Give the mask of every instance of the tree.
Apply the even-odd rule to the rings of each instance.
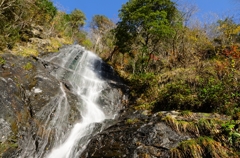
[[[27,41],[32,37],[34,36],[32,32],[31,31],[35,28],[41,28],[48,27],[51,20],[53,19],[57,12],[56,8],[50,0],[0,0],[0,50],[2,50],[7,47],[11,48],[15,45],[13,44],[19,40],[26,41]]]
[[[78,41],[83,41],[86,37],[84,33],[81,30],[80,32],[80,28],[82,28],[84,26],[86,18],[83,12],[77,9],[75,9],[68,15],[69,21],[69,23],[72,29],[72,39],[73,37],[75,41],[80,42]]]
[[[111,31],[116,26],[115,23],[105,16],[103,15],[95,15],[92,19],[92,20],[90,24],[91,31],[91,35],[93,42],[94,45],[93,46],[94,51],[97,52],[102,53],[106,48],[110,48],[114,45],[113,44],[114,37]]]
[[[14,22],[17,20],[16,17],[18,14],[18,9],[19,1],[15,0],[0,0],[0,39],[0,50],[2,50],[7,47],[11,48],[13,45],[14,41],[18,38],[18,33],[19,31],[18,24]]]
[[[122,54],[129,52],[133,46],[141,52],[139,59],[141,67],[139,72],[144,72],[148,64],[148,57],[152,54],[157,52],[157,47],[161,41],[164,41],[164,39],[172,37],[174,35],[174,31],[173,26],[175,26],[179,23],[176,20],[179,15],[179,13],[176,7],[175,3],[170,0],[131,0],[124,5],[123,5],[119,15],[121,21],[117,23],[117,28],[115,29],[116,37],[116,44]]]
[[[35,15],[33,16],[39,20],[39,23],[43,24],[47,22],[48,22],[53,19],[53,18],[56,14],[57,13],[57,9],[53,4],[51,1],[47,0],[36,0],[35,4],[36,8]]]
[[[86,18],[83,12],[77,9],[74,9],[69,16],[70,18],[70,23],[73,29],[75,30],[79,30],[81,26],[82,27],[83,27],[85,23]]]
[[[218,20],[217,23],[217,39],[214,40],[217,41],[222,45],[224,46],[226,45],[230,45],[234,42],[239,41],[239,38],[240,26],[234,22],[233,18],[229,17],[228,17],[223,20]]]

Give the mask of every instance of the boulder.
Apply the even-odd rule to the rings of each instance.
[[[157,114],[155,115],[145,115],[139,112],[128,112],[123,114],[118,123],[111,126],[96,136],[92,138],[92,139],[80,157],[83,158],[113,158],[127,157],[138,158],[146,157],[150,158],[163,157],[170,157],[170,149],[176,147],[181,141],[186,140],[190,138],[190,136],[177,133],[164,123]]]

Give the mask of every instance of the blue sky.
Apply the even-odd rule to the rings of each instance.
[[[63,10],[69,13],[74,9],[76,8],[82,11],[86,16],[88,22],[90,21],[93,16],[98,14],[100,15],[104,15],[106,16],[115,22],[117,22],[118,18],[118,11],[121,7],[123,3],[124,4],[129,0],[52,0],[57,7],[61,10]],[[202,20],[206,20],[210,15],[213,16],[217,16],[220,18],[233,15],[239,10],[240,10],[240,1],[238,0],[175,0],[179,3],[189,5],[193,5],[197,7],[199,11],[194,15],[198,18]]]

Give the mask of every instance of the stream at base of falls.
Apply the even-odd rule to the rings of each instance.
[[[40,59],[50,74],[56,78],[59,82],[59,86],[53,96],[49,96],[49,102],[45,105],[41,107],[39,111],[35,114],[35,129],[31,129],[27,131],[28,135],[23,140],[21,144],[23,147],[18,158],[75,158],[79,157],[92,137],[112,123],[117,116],[119,111],[123,108],[122,101],[125,96],[118,85],[122,85],[121,80],[116,74],[113,69],[101,60],[98,56],[78,45],[71,45],[61,49],[59,53],[54,53]],[[34,91],[32,92],[37,94],[42,92],[41,88],[35,87]],[[45,80],[49,78],[41,78]]]

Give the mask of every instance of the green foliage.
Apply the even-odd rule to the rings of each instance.
[[[69,14],[64,13],[66,12],[57,11],[56,15],[53,19],[52,23],[54,27],[55,31],[59,36],[63,36],[72,37],[72,30],[70,24],[70,19]]]
[[[50,15],[51,19],[52,18],[56,15],[57,11],[57,9],[53,4],[51,1],[47,0],[38,0],[37,2],[36,0],[36,5],[38,6],[41,11],[41,13],[46,13],[44,14]]]
[[[184,117],[191,117],[193,113],[189,110],[183,110],[185,111],[181,111],[181,115]]]
[[[47,22],[48,22],[53,19],[53,18],[56,14],[57,13],[57,9],[50,0],[35,0],[34,6],[33,4],[32,7],[34,7],[35,11],[33,13],[33,17],[37,24],[45,25],[46,23]]]
[[[79,30],[79,28],[84,26],[86,18],[85,17],[84,13],[81,11],[77,9],[75,9],[69,14],[70,22],[70,23],[73,29],[77,31]]]
[[[1,65],[5,64],[6,60],[5,62],[5,58],[4,60],[0,55],[0,65]]]
[[[95,15],[92,19],[90,23],[90,27],[91,31],[90,37],[92,41],[92,47],[93,51],[97,53],[104,59],[108,58],[109,54],[114,48],[114,42],[115,38],[112,29],[116,27],[115,26],[116,24],[111,20],[105,16],[103,15]]]
[[[96,31],[100,33],[101,34],[105,32],[105,31],[110,29],[114,27],[115,25],[110,19],[103,15],[95,15],[92,19],[92,21],[90,23],[90,28],[94,31]]]
[[[0,155],[2,158],[2,153],[6,152],[8,150],[15,149],[19,148],[18,147],[17,139],[13,137],[12,138],[8,138],[8,140],[4,142],[1,142],[0,145]]]
[[[140,121],[138,120],[140,119],[134,118],[132,119],[127,119],[126,122],[128,124],[134,124]]]
[[[154,106],[155,102],[154,100],[153,102],[149,103],[145,103],[135,107],[136,110],[152,110]]]
[[[225,121],[220,118],[213,118],[210,116],[203,116],[206,114],[202,113],[188,113],[187,115],[183,115],[183,113],[187,113],[183,111],[184,112],[179,113],[179,115],[177,114],[171,114],[163,115],[164,114],[160,112],[161,115],[159,115],[163,121],[167,124],[173,129],[177,132],[182,133],[187,133],[189,134],[197,137],[202,136],[214,136],[220,133],[219,131],[221,130],[221,124]],[[198,117],[199,119],[199,120],[197,119]]]
[[[213,78],[209,78],[208,80],[207,78],[207,82],[206,84],[203,80],[203,86],[200,90],[199,94],[199,98],[203,103],[204,104],[208,104],[209,106],[214,105],[221,105],[225,103],[222,103],[223,99],[227,99],[222,92],[223,92],[224,88],[224,87],[223,83]]]
[[[178,146],[178,147],[171,149],[171,156],[174,157],[190,157],[194,158],[205,157],[227,157],[232,156],[232,152],[223,146],[218,142],[209,137],[200,137],[196,139],[193,139],[181,142]]]
[[[74,41],[78,42],[81,44],[91,45],[87,41],[87,37],[86,32],[79,30],[85,23],[86,19],[84,13],[77,9],[73,10],[69,15],[64,12],[57,11],[57,8],[53,4],[52,0],[10,0],[8,1],[4,0],[0,0],[0,14],[1,12],[0,21],[0,51],[7,49],[11,49],[15,52],[26,54],[20,49],[13,46],[17,43],[20,45],[24,45],[23,43],[29,42],[32,48],[43,51],[47,50],[47,48],[43,48],[36,43],[32,42],[32,38],[39,38],[44,40],[48,38],[49,39],[53,37],[56,38],[64,38],[64,40],[59,41],[59,43],[66,44],[72,43]],[[45,47],[50,47],[51,43]]]
[[[152,0],[154,1],[148,0],[131,0],[125,4],[120,11],[119,18],[120,16],[121,20],[118,24],[116,31],[117,31],[117,36],[125,32],[122,32],[122,29],[128,31],[124,33],[128,33],[132,38],[136,38],[135,35],[139,34],[139,30],[144,32],[144,34],[142,34],[143,38],[151,34],[154,38],[154,35],[159,38],[165,37],[171,35],[172,30],[171,29],[171,23],[173,22],[177,12],[177,10],[174,3],[169,0]],[[126,43],[132,39],[129,39]],[[120,43],[120,39],[118,39],[119,41]]]
[[[55,15],[57,10],[56,8],[51,1],[47,0],[31,0],[33,1],[25,0],[0,0],[1,5],[0,6],[0,14],[1,12],[0,20],[0,50],[2,50],[6,48],[11,49],[13,48],[15,43],[21,41],[19,40],[27,41],[34,35],[30,32],[33,28],[33,26],[48,26],[50,21]]]
[[[3,0],[0,0],[1,5],[0,8],[0,14],[1,12],[0,21],[0,50],[2,50],[7,47],[12,48],[13,45],[18,38],[19,27],[15,24],[14,25],[15,16],[15,12],[18,12],[18,9],[19,1],[11,0],[7,1]]]
[[[133,47],[141,52],[138,56],[141,63],[140,73],[146,72],[147,60],[144,60],[149,54],[156,53],[156,48],[160,41],[164,38],[171,38],[174,33],[173,25],[174,27],[177,23],[176,18],[179,14],[178,10],[173,2],[169,0],[131,0],[124,5],[123,5],[119,15],[120,19],[115,30],[116,43],[121,53],[129,53]]]
[[[161,91],[159,95],[158,101],[155,106],[155,110],[159,111],[160,110],[170,110],[174,109],[189,110],[197,110],[199,104],[199,100],[197,99],[195,91],[191,87],[191,86],[186,83],[185,83],[182,81],[179,82],[166,84],[164,87]]]
[[[152,103],[148,103],[152,101],[154,101],[155,97],[158,96],[158,90],[155,88],[158,88],[157,84],[157,80],[155,75],[152,73],[142,73],[144,74],[139,74],[131,76],[129,80],[130,83],[132,87],[131,95],[136,98],[141,97],[141,99],[150,101],[149,102],[146,104],[152,105]],[[139,103],[142,104],[144,103]]]
[[[175,112],[175,113],[171,112],[159,112],[159,117],[168,125],[174,130],[179,133],[189,134],[196,138],[191,140],[181,142],[177,148],[173,148],[174,154],[182,154],[189,157],[194,157],[188,154],[195,153],[201,154],[196,157],[205,157],[206,151],[208,155],[212,150],[213,154],[217,154],[217,150],[213,147],[218,147],[222,146],[224,148],[229,147],[228,149],[234,150],[228,153],[235,156],[233,151],[238,151],[240,148],[240,136],[239,131],[240,129],[239,122],[237,121],[230,120],[230,117],[226,117],[226,115],[221,115],[210,113],[207,115],[204,113],[193,113],[189,115],[189,112],[183,111],[179,113]],[[218,153],[219,155],[223,156],[222,153]],[[190,153],[187,152],[193,151]]]
[[[217,31],[216,29],[217,34],[215,38],[215,42],[223,46],[230,45],[234,42],[239,42],[239,36],[240,26],[234,21],[233,17],[228,17],[223,20],[218,20],[217,23]]]
[[[233,71],[231,64],[227,68],[229,72],[224,74],[226,75],[220,78],[216,74],[216,70],[212,69],[213,66],[206,67],[200,71],[192,74],[191,79],[186,72],[173,72],[176,74],[173,78],[169,76],[168,83],[167,83],[160,87],[158,87],[159,91],[157,101],[154,110],[158,111],[161,110],[174,110],[178,109],[185,110],[197,111],[206,112],[217,112],[232,115],[238,112],[240,107],[239,106],[240,95],[238,90],[240,85],[237,78],[240,76],[237,73],[235,67]],[[195,71],[193,68],[191,72]],[[215,62],[214,60],[210,62]]]
[[[226,121],[223,125],[222,123],[222,129],[223,133],[227,136],[228,140],[229,141],[231,145],[235,146],[235,145],[239,147],[240,149],[240,134],[238,130],[240,130],[240,127],[236,128],[234,128],[238,126],[238,125],[235,121],[231,120],[227,122]]]
[[[31,62],[29,62],[25,64],[24,67],[25,70],[30,70],[34,67],[33,66]]]

